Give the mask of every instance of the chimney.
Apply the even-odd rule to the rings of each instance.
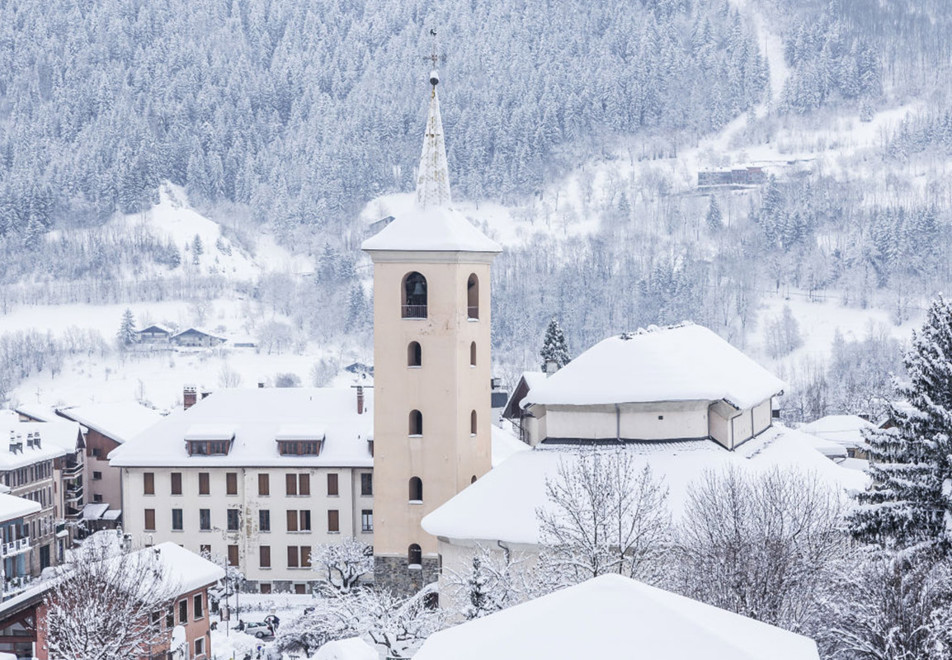
[[[359,415],[363,414],[364,408],[364,390],[362,385],[356,386],[357,398],[357,414]]]
[[[183,406],[184,410],[187,410],[194,405],[197,401],[197,389],[193,386],[185,386],[183,393]]]
[[[265,387],[265,382],[263,381],[259,381],[258,384],[257,383],[259,389],[264,389]]]
[[[545,367],[545,371],[546,375],[550,376],[560,369],[558,363],[554,360],[546,360]]]

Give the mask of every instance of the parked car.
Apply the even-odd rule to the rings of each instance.
[[[268,623],[262,622],[241,622],[238,627],[239,630],[260,639],[273,636],[274,632],[272,628]]]

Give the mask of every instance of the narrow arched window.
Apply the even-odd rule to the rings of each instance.
[[[470,366],[476,366],[476,362],[477,350],[475,342],[471,342],[470,351]]]
[[[402,286],[402,308],[401,312],[402,318],[427,318],[427,282],[425,277],[418,272],[409,272],[404,278]]]
[[[411,544],[408,549],[408,565],[419,567],[422,563],[422,552],[421,547],[417,544]]]
[[[472,412],[471,410],[470,425],[470,434],[474,437],[477,433],[477,413],[474,409]]]
[[[471,484],[474,484],[476,482],[477,478],[474,474],[471,479]]]
[[[471,274],[468,279],[467,286],[467,314],[469,319],[479,319],[479,283],[476,274]]]
[[[423,487],[422,480],[418,477],[412,477],[409,481],[409,500],[412,502],[422,502],[423,498]]]
[[[408,346],[408,366],[413,367],[418,367],[422,366],[422,349],[420,343],[413,341]]]
[[[414,436],[421,436],[423,433],[423,417],[421,412],[417,410],[412,410],[409,415],[409,435]]]

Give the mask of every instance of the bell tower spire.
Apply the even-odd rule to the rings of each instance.
[[[431,60],[433,67],[429,79],[431,86],[430,98],[421,158],[417,177],[416,196],[417,205],[422,209],[437,207],[448,207],[452,203],[450,190],[449,175],[437,87],[439,83],[439,73],[436,66],[440,58],[436,53],[436,31],[431,29],[430,33],[434,38],[433,54],[424,59]]]

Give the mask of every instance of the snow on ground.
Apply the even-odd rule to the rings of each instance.
[[[250,651],[253,659],[261,649],[261,658],[267,657],[266,651],[272,639],[259,639],[236,629],[240,620],[246,623],[261,622],[269,615],[276,615],[282,624],[289,622],[303,614],[305,608],[313,605],[316,596],[285,593],[275,594],[250,594],[240,593],[237,598],[233,595],[226,600],[231,610],[231,616],[229,622],[222,622],[218,614],[212,614],[212,622],[217,624],[216,629],[211,632],[212,660],[243,660]]]

